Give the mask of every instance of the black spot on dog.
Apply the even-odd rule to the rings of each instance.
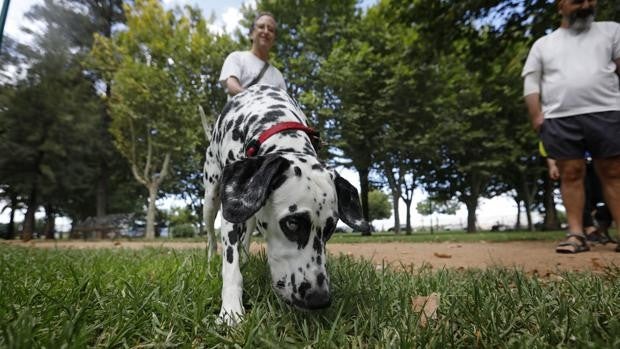
[[[321,240],[319,236],[315,236],[313,244],[313,250],[316,251],[320,256],[322,249],[322,245]]]
[[[297,177],[301,177],[302,173],[301,169],[297,166],[295,166],[294,169],[295,174]]]
[[[261,86],[260,87],[260,91],[265,91],[269,89],[270,89],[269,87],[271,86],[267,85],[263,85]]]
[[[285,105],[281,104],[273,104],[268,107],[268,109],[286,109],[287,107]]]
[[[323,170],[323,166],[318,163],[313,165],[312,164],[312,168],[313,170],[317,170],[322,171]]]
[[[306,265],[306,269],[309,269],[310,268],[310,264],[308,262]]]
[[[311,284],[309,283],[310,282],[304,281],[300,284],[298,292],[302,298],[304,298],[306,294],[307,290],[308,290],[311,288]]]
[[[233,141],[240,141],[243,139],[244,135],[244,133],[238,129],[236,127],[232,132],[232,137]]]
[[[233,120],[230,120],[226,123],[224,131],[226,133],[228,133],[231,128],[232,130],[232,128],[234,124]]]
[[[322,259],[321,255],[318,255],[316,258],[316,263],[319,265],[323,264],[322,263]]]
[[[237,243],[239,235],[237,230],[235,227],[235,229],[229,232],[228,235],[229,241],[231,245],[233,245]]]
[[[325,279],[325,275],[322,273],[320,273],[317,277],[317,285],[320,287],[322,287],[326,278]]]
[[[297,211],[297,205],[294,204],[294,205],[289,206],[289,212],[293,213]]]
[[[277,147],[276,145],[271,145],[271,146],[262,152],[262,154],[270,154],[274,152]]]
[[[294,293],[297,293],[297,286],[295,280],[295,274],[291,274],[291,283],[293,290]]]
[[[282,289],[285,288],[285,283],[284,279],[282,280],[277,281],[276,286],[278,289]]]
[[[272,123],[276,121],[285,115],[284,111],[278,110],[271,110],[267,112],[266,112],[263,117],[259,121],[261,124]]]
[[[306,159],[302,157],[298,157],[298,160],[303,163],[306,163],[307,161]]]
[[[226,251],[226,255],[228,263],[233,263],[233,250],[232,246],[228,246],[227,250]]]
[[[324,225],[322,236],[324,241],[330,240],[329,239],[335,230],[336,226],[336,222],[335,224],[333,217],[329,217],[326,221],[325,226]]]
[[[235,161],[235,156],[232,150],[229,150],[229,152],[227,156],[227,160],[233,162],[231,161]]]
[[[248,119],[247,124],[248,125],[254,124],[259,117],[259,115],[258,114],[254,114]]]

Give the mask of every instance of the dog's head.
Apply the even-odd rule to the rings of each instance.
[[[367,231],[370,225],[363,220],[357,191],[348,181],[327,169],[313,157],[299,154],[274,154],[244,159],[226,166],[223,170],[221,192],[223,218],[234,223],[242,223],[254,215],[257,220],[257,229],[264,234],[267,242],[268,257],[274,291],[285,300],[301,309],[316,309],[329,306],[331,299],[328,275],[326,271],[326,255],[325,244],[333,233],[339,219],[356,230]]]

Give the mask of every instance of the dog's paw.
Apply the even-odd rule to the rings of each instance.
[[[241,312],[237,312],[229,310],[224,310],[226,309],[222,308],[216,322],[219,325],[235,326],[239,324],[243,319],[243,309],[241,309]]]

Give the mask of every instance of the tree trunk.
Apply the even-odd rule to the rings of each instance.
[[[7,234],[5,235],[5,239],[10,240],[14,239],[15,235],[15,221],[14,223],[15,214],[18,205],[17,198],[17,194],[11,192],[10,197],[10,208],[9,221],[7,229]]]
[[[46,215],[46,219],[43,234],[45,237],[45,239],[51,239],[51,240],[55,239],[55,215],[53,209],[51,205],[46,205],[45,209]]]
[[[406,209],[406,225],[405,232],[406,230],[406,235],[411,235],[412,230],[411,227],[411,215],[410,211],[411,211],[412,200],[403,200],[405,201]]]
[[[516,230],[520,230],[521,228],[521,200],[517,197],[514,198],[514,199],[516,203],[517,207],[516,222],[514,228]]]
[[[361,191],[360,194],[361,198],[362,210],[363,216],[366,221],[370,223],[369,216],[368,202],[369,184],[368,175],[369,173],[368,168],[357,168],[359,175]],[[369,232],[362,232],[362,236],[370,236],[372,232],[368,231]]]
[[[37,209],[37,192],[36,181],[31,191],[28,201],[28,205],[26,213],[24,219],[24,223],[22,233],[22,240],[25,242],[32,240],[34,232],[35,222],[35,213]]]
[[[475,232],[477,231],[476,224],[476,213],[478,202],[477,196],[476,198],[472,198],[468,199],[465,203],[467,208],[467,231],[468,233]]]
[[[146,218],[146,228],[145,237],[148,239],[155,239],[155,213],[156,207],[155,203],[157,196],[158,186],[156,182],[154,182],[149,185],[148,189],[149,195],[149,199]]]
[[[96,217],[104,217],[107,213],[108,189],[108,184],[109,170],[106,159],[102,159],[100,165],[100,170],[99,177],[97,182],[96,197]]]
[[[399,234],[400,232],[400,224],[399,205],[400,193],[396,193],[392,190],[392,197],[394,220],[394,230],[395,234]]]
[[[392,195],[392,199],[394,219],[394,233],[399,235],[400,231],[400,224],[399,205],[399,201],[401,194],[400,187],[398,184],[394,175],[392,166],[386,162],[384,169]]]

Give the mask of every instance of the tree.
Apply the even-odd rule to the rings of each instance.
[[[208,32],[206,22],[198,10],[187,7],[183,10],[167,11],[155,0],[136,0],[134,7],[126,7],[127,30],[114,35],[112,39],[96,36],[91,65],[113,84],[112,95],[108,102],[112,119],[111,128],[117,148],[129,162],[135,179],[148,190],[146,238],[154,238],[155,203],[162,183],[170,174],[170,168],[175,161],[180,163],[205,138],[199,126],[198,105],[215,102],[204,100],[208,93],[206,81],[214,81],[213,49],[217,52],[218,39]],[[224,38],[222,42],[227,43],[228,39]]]
[[[377,189],[374,189],[369,192],[369,209],[370,221],[389,218],[391,215],[391,209],[390,204],[388,199],[388,195]]]
[[[460,204],[457,200],[442,201],[435,198],[430,197],[425,200],[418,203],[416,209],[418,213],[424,216],[431,216],[430,227],[431,234],[434,230],[432,220],[432,216],[435,214],[443,214],[454,215],[458,209]],[[438,218],[436,221],[436,230],[439,227]]]

